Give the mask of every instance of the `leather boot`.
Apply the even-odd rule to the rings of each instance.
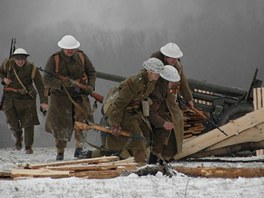
[[[77,157],[78,158],[83,151],[83,148],[76,148],[74,153],[74,157]]]
[[[64,158],[64,153],[58,153],[56,157],[56,160],[59,161],[63,160]]]
[[[22,148],[23,137],[21,135],[20,137],[16,137],[16,141],[15,146],[17,150],[21,150]]]
[[[33,151],[31,147],[27,146],[25,148],[25,153],[28,154],[33,154]]]

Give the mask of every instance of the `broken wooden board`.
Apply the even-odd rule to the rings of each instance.
[[[262,123],[254,127],[247,129],[239,134],[231,137],[225,140],[215,144],[205,149],[205,151],[210,150],[212,150],[224,147],[233,145],[238,144],[249,142],[258,142],[264,140],[264,123]]]
[[[202,150],[207,148],[217,143],[222,141],[239,134],[244,131],[251,128],[256,126],[263,122],[264,122],[264,108],[261,108],[257,110],[249,113],[237,119],[230,122],[225,125],[221,126],[221,130],[223,130],[227,135],[227,136],[224,134],[218,129],[217,128],[210,131],[209,132],[183,143],[183,145],[182,152],[176,155],[175,158],[177,160],[188,156]]]
[[[11,178],[22,177],[44,177],[59,178],[70,177],[70,171],[56,171],[45,169],[38,169],[34,170],[30,169],[12,169],[11,172]]]
[[[103,156],[105,157],[91,158],[87,159],[73,160],[68,161],[52,162],[45,163],[33,164],[28,164],[24,167],[26,168],[33,169],[37,169],[42,167],[51,166],[58,166],[74,164],[79,164],[83,163],[92,164],[96,164],[106,162],[116,161],[120,159],[116,156]]]

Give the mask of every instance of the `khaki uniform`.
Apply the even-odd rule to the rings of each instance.
[[[150,107],[150,113],[149,120],[152,126],[153,132],[153,139],[151,151],[155,155],[160,157],[164,160],[168,160],[172,159],[177,152],[181,152],[182,148],[183,136],[183,117],[178,105],[176,101],[175,95],[168,94],[168,82],[161,78],[157,82],[154,90],[149,96],[152,100],[153,104]],[[166,121],[174,123],[174,129],[170,131],[164,130],[163,126]]]
[[[170,112],[172,121],[175,125],[174,129],[177,133],[174,133],[177,141],[177,153],[181,152],[182,148],[182,143],[178,143],[183,141],[182,140],[184,132],[184,125],[183,116],[181,111],[177,103],[176,102],[177,98],[173,95],[169,94],[166,99],[167,106]],[[183,66],[179,60],[175,65],[173,65],[177,70],[181,78],[180,82],[179,80],[180,86],[179,90],[185,101],[189,101],[193,100],[193,98],[191,90],[189,86],[189,84],[183,70]],[[163,65],[168,65],[168,64],[164,59],[164,55],[159,51],[152,54],[151,57],[154,57],[159,59],[165,64]],[[180,139],[178,141],[177,137],[178,138]]]
[[[33,144],[34,138],[34,125],[40,125],[37,113],[36,104],[36,94],[39,93],[40,103],[46,103],[47,105],[48,99],[44,95],[44,87],[42,77],[39,72],[33,64],[27,61],[23,67],[17,66],[13,58],[5,61],[1,66],[0,71],[0,75],[1,79],[8,78],[12,80],[10,84],[5,86],[4,90],[5,98],[3,105],[3,109],[7,118],[7,122],[9,126],[9,128],[14,134],[18,138],[22,138],[22,128],[24,128],[25,144],[26,148],[30,148]],[[15,70],[19,78],[23,84],[26,88],[28,92],[32,93],[32,97],[25,91],[15,75],[14,70]],[[37,89],[38,93],[33,86],[33,82]]]
[[[45,125],[45,130],[53,134],[56,140],[57,153],[63,153],[68,141],[70,141],[73,131],[74,121],[78,121],[83,122],[87,119],[93,121],[92,111],[88,95],[84,90],[81,90],[75,87],[67,86],[65,85],[68,92],[74,101],[78,103],[85,111],[87,115],[85,115],[76,108],[75,107],[69,98],[66,91],[64,89],[62,80],[58,79],[51,75],[45,74],[43,78],[45,86],[50,89],[49,101],[49,105],[47,117]],[[45,70],[50,71],[55,73],[56,69],[56,65],[54,56],[59,54],[59,69],[58,74],[69,77],[74,80],[78,80],[82,79],[84,72],[87,76],[87,81],[81,83],[83,84],[92,86],[93,88],[95,87],[96,73],[94,68],[91,62],[85,53],[83,53],[84,57],[84,66],[77,53],[77,52],[71,57],[66,56],[62,50],[54,54],[50,57],[46,65]],[[79,129],[76,133],[76,137],[77,143],[76,147],[81,147],[82,138],[82,134]]]
[[[115,136],[109,135],[106,140],[106,149],[113,151],[118,151],[128,149],[132,151],[135,161],[141,163],[145,163],[147,159],[147,148],[149,140],[151,133],[151,127],[146,117],[143,116],[142,113],[141,101],[146,99],[153,90],[155,85],[155,81],[149,81],[148,79],[146,70],[142,70],[139,74],[132,76],[126,80],[121,83],[119,87],[119,92],[117,97],[110,109],[107,113],[106,117],[107,116],[110,122],[110,126],[113,123],[120,123],[123,130],[126,130],[138,136],[145,137],[147,141],[137,140],[132,140],[122,136]],[[130,143],[127,141],[131,141]]]

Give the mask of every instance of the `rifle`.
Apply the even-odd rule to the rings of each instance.
[[[67,76],[63,76],[57,73],[40,68],[42,67],[37,67],[37,69],[50,75],[54,77],[55,78],[59,79],[64,80],[66,79],[70,81],[71,84],[75,86],[80,88],[81,89],[85,89],[85,85],[82,84],[72,79]],[[95,92],[92,92],[90,95],[97,101],[101,103],[103,103],[104,98],[105,97]]]
[[[208,121],[212,124],[220,131],[225,135],[228,136],[223,130],[219,128],[219,127],[215,122],[210,119],[204,114],[199,110],[196,108],[194,107],[190,110],[193,110],[196,114],[200,115],[200,116]],[[185,103],[184,99],[183,98],[179,93],[178,96],[179,102],[189,109],[190,109]]]
[[[16,38],[12,38],[11,40],[11,44],[9,54],[9,60],[11,58],[13,53],[15,50]],[[0,104],[0,110],[3,110],[3,106],[5,98],[5,93],[3,90],[1,99]],[[1,84],[4,85],[6,84],[2,81]]]
[[[97,124],[93,123],[89,121],[88,122],[87,120],[88,124],[76,121],[75,120],[74,127],[74,128],[83,130],[88,129],[94,129],[100,131],[101,131],[112,134],[112,130],[110,128]],[[121,136],[129,137],[130,138],[140,140],[144,140],[146,139],[142,136],[134,135],[127,131],[121,130],[120,133]]]

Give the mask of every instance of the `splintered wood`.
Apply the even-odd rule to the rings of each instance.
[[[103,157],[87,159],[76,160],[56,162],[43,163],[39,164],[32,164],[20,165],[19,167],[12,169],[9,176],[11,179],[28,178],[45,177],[58,178],[73,177],[77,177],[93,179],[102,179],[118,177],[124,170],[134,171],[137,167],[137,163],[135,163],[133,158],[129,158],[125,160],[119,160],[119,158],[115,156],[111,156],[107,157]],[[5,177],[8,177],[7,172]]]
[[[185,109],[187,110],[182,110],[184,118],[184,137],[185,139],[188,138],[201,134],[204,129],[204,125],[202,124],[205,120],[205,118],[195,112],[191,110]],[[200,113],[203,114],[203,112]]]

